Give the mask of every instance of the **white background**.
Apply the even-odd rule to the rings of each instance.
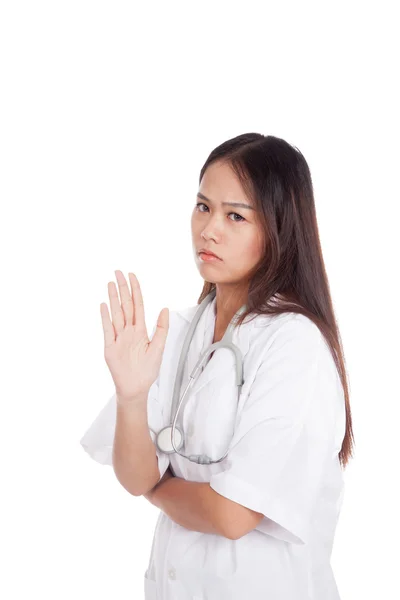
[[[141,285],[150,332],[162,307],[172,310],[196,304],[204,282],[196,268],[191,244],[190,221],[202,165],[214,146],[245,131],[276,135],[297,146],[305,156],[312,172],[322,247],[349,372],[356,454],[346,471],[345,495],[331,561],[342,600],[399,597],[398,434],[399,397],[398,306],[399,210],[398,27],[395,2],[174,2],[34,1],[5,0],[0,7],[0,92],[2,329],[2,393],[1,443],[2,451],[1,597],[11,600],[25,598],[90,600],[143,598],[143,586],[158,510],[144,498],[130,496],[115,478],[112,468],[94,463],[79,444],[81,436],[113,392],[113,381],[104,360],[100,302],[108,302],[107,283],[115,280],[114,269],[135,272]]]

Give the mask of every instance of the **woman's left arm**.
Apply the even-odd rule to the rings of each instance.
[[[169,466],[161,479],[150,491],[143,495],[146,499],[150,501],[154,506],[158,506],[156,502],[156,494],[157,490],[163,483],[169,479],[174,477],[174,476],[171,470],[170,466]]]
[[[224,516],[225,498],[213,490],[207,482],[194,482],[173,476],[169,466],[163,477],[149,492],[144,495],[152,504],[161,510],[176,523],[187,529],[198,532],[218,534],[227,537],[223,523],[225,523]]]

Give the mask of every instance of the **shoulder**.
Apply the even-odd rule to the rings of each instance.
[[[299,313],[285,313],[276,318],[272,318],[269,327],[256,326],[253,331],[257,332],[254,341],[256,347],[258,346],[262,364],[280,366],[283,372],[304,372],[308,370],[316,375],[318,373],[327,386],[331,382],[340,387],[339,376],[331,348],[320,328],[315,324],[313,320]]]
[[[318,348],[324,337],[320,329],[310,318],[298,313],[288,312],[277,316],[263,315],[258,315],[254,321],[254,334],[253,341],[258,341],[265,346],[266,343],[271,346],[279,347],[290,342],[301,346],[307,344]]]
[[[260,315],[256,317],[251,338],[251,351],[249,359],[260,367],[264,364],[265,370],[273,365],[281,367],[285,372],[302,369],[317,369],[336,378],[336,365],[329,345],[323,333],[313,320],[301,314],[290,312],[275,316]]]

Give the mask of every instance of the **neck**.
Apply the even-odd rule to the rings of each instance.
[[[217,284],[216,289],[216,315],[214,341],[219,341],[222,337],[233,317],[240,308],[247,302],[248,288],[243,289],[222,287]],[[215,339],[217,337],[220,339]]]

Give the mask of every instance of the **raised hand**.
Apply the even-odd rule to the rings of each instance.
[[[124,276],[120,270],[115,271],[119,288],[121,303],[119,299],[115,282],[108,282],[108,290],[112,317],[111,321],[106,303],[101,303],[100,307],[104,336],[104,357],[113,379],[117,395],[119,400],[133,401],[138,397],[148,393],[150,387],[158,377],[169,326],[169,312],[167,308],[162,308],[157,321],[157,327],[151,342],[148,337],[145,321],[143,300],[139,283],[134,273],[128,273],[131,286],[131,292]]]

